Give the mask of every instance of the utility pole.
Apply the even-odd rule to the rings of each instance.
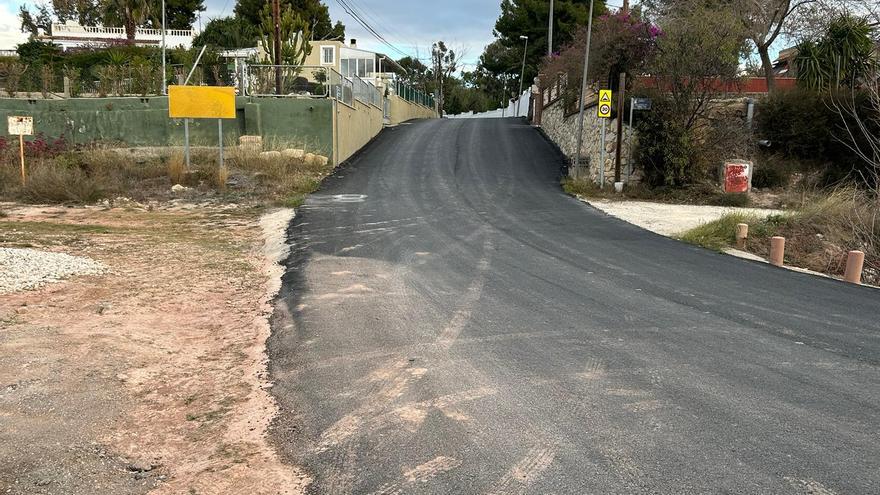
[[[525,41],[523,53],[523,57],[521,73],[519,89],[519,93],[517,94],[516,117],[520,117],[520,106],[522,97],[523,89],[524,72],[525,68],[526,59],[528,44],[528,36],[522,35],[518,38]]]
[[[165,0],[162,0],[161,9],[162,7],[162,27],[161,25],[162,32],[161,36],[162,52],[162,94],[167,96],[167,85],[166,62],[166,13]]]
[[[623,129],[623,113],[625,104],[626,72],[621,72],[619,76],[618,104],[617,113],[617,136],[615,156],[615,182],[621,182],[621,156]]]
[[[280,0],[273,0],[272,5],[274,28],[274,53],[275,75],[276,95],[282,95],[282,90],[281,56],[281,38],[280,15]]]
[[[594,4],[594,0],[591,0],[589,10],[587,39],[585,49],[584,65],[581,85],[580,89],[578,127],[577,140],[577,146],[575,154],[575,178],[579,172],[581,150],[584,118],[584,102],[588,76],[590,46],[591,42],[592,20]],[[600,166],[604,168],[604,164]]]
[[[548,57],[551,57],[553,53],[553,41],[554,19],[554,0],[550,0],[549,20],[548,31]]]

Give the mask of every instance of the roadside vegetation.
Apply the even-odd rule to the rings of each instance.
[[[735,246],[735,228],[738,223],[749,224],[749,236],[746,248],[749,252],[765,257],[769,256],[770,237],[781,236],[786,238],[786,263],[831,275],[842,276],[845,270],[847,254],[850,250],[862,250],[865,254],[865,269],[863,279],[866,283],[880,286],[880,202],[876,197],[855,188],[848,187],[804,197],[804,202],[785,214],[764,217],[737,213],[729,214],[715,221],[702,225],[682,234],[679,239],[714,250],[722,251]]]
[[[305,153],[303,157],[281,152],[264,154],[235,146],[226,151],[225,166],[220,169],[217,149],[193,148],[190,169],[186,167],[183,152],[180,148],[114,148],[102,146],[70,147],[63,138],[51,139],[39,136],[26,144],[26,159],[27,181],[22,186],[17,148],[0,137],[0,153],[4,164],[0,169],[0,200],[36,203],[93,204],[104,200],[115,201],[119,199],[140,202],[169,200],[179,198],[201,201],[272,204],[297,207],[307,194],[316,190],[322,179],[333,169],[324,158]]]

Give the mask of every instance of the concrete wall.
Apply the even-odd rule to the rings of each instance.
[[[167,98],[163,97],[145,98],[121,98],[46,100],[32,100],[0,98],[0,125],[5,126],[6,117],[12,115],[34,116],[35,130],[53,139],[63,135],[69,142],[80,144],[95,142],[113,142],[131,146],[153,146],[180,145],[184,142],[183,119],[169,119]],[[226,143],[236,142],[241,134],[261,135],[267,144],[304,146],[313,152],[330,155],[333,144],[333,131],[332,122],[333,104],[330,100],[255,98],[238,97],[236,101],[236,119],[223,121],[224,139]],[[191,145],[215,145],[218,140],[217,121],[197,119],[190,122]]]
[[[334,100],[336,110],[334,116],[335,141],[334,146],[334,163],[338,164],[346,160],[382,131],[384,123],[383,111],[379,108],[353,100],[353,107]]]
[[[333,163],[340,163],[350,157],[379,133],[384,125],[382,109],[354,100],[352,106],[329,99],[267,98],[238,97],[236,101],[236,118],[223,121],[224,141],[227,145],[236,143],[240,135],[261,135],[266,149],[299,148],[333,158]],[[85,144],[94,142],[115,143],[125,146],[155,146],[182,145],[184,140],[183,120],[168,118],[168,102],[166,97],[136,98],[90,98],[55,100],[0,99],[0,126],[4,125],[7,115],[25,115],[34,117],[36,131],[54,139],[63,135],[70,143]],[[393,123],[419,118],[433,118],[437,116],[433,110],[393,96],[389,103]],[[217,120],[190,121],[190,141],[192,145],[216,146],[218,139]]]
[[[545,133],[559,146],[563,153],[573,161],[577,147],[578,113],[566,116],[563,100],[558,100],[542,110],[541,125]],[[593,181],[598,181],[600,173],[601,149],[601,120],[597,116],[596,106],[585,108],[585,113],[581,153],[581,170],[571,172],[579,177],[589,176]],[[607,184],[613,184],[614,178],[617,119],[607,119],[605,146],[604,179]],[[621,164],[622,178],[625,180],[629,147],[633,134],[628,125],[624,125],[624,134]],[[630,182],[638,181],[639,177],[632,175]],[[589,168],[585,167],[585,162],[589,163]]]
[[[388,98],[389,104],[389,119],[391,124],[397,124],[414,119],[420,119],[437,118],[438,114],[434,109],[414,103],[408,101],[396,95],[392,95]]]

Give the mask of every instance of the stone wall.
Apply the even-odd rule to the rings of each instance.
[[[577,142],[578,112],[566,116],[565,106],[561,98],[543,109],[541,117],[541,126],[550,139],[556,143],[573,165]],[[584,123],[581,153],[581,169],[569,172],[575,177],[587,177],[598,183],[601,172],[600,164],[601,158],[601,120],[597,116],[596,105],[591,105],[584,110]],[[607,119],[605,144],[604,178],[605,184],[613,184],[614,178],[617,119]],[[629,164],[630,145],[635,135],[628,125],[624,125],[624,136],[621,157],[621,172],[622,180],[627,181],[627,172]],[[629,183],[637,182],[640,178],[635,172],[629,176]]]

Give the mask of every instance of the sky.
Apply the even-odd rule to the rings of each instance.
[[[384,53],[397,59],[403,56],[400,52],[424,58],[430,57],[431,43],[441,39],[458,52],[464,51],[463,63],[474,64],[486,45],[492,41],[492,31],[495,22],[500,13],[500,0],[343,0],[361,14],[362,18],[398,50],[391,48],[378,40],[348,14],[337,0],[323,0],[329,8],[332,21],[341,20],[346,26],[347,38],[356,38],[360,47]],[[34,5],[35,1],[0,0],[0,49],[10,49],[27,38],[20,31],[17,15],[19,4],[24,3]],[[202,13],[202,24],[206,23],[212,18],[231,15],[236,0],[206,0],[207,11]]]

